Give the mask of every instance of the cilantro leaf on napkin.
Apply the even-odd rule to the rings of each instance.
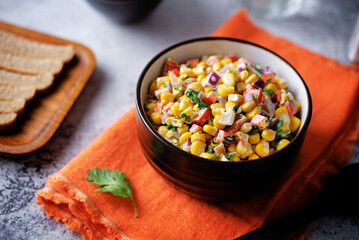
[[[137,208],[132,195],[132,186],[131,182],[127,179],[125,179],[126,173],[117,170],[111,171],[105,167],[102,171],[100,168],[96,167],[96,169],[92,169],[88,170],[88,176],[85,177],[88,182],[95,184],[101,187],[94,191],[101,192],[109,192],[113,194],[118,197],[119,196],[125,198],[129,197],[132,201],[135,209],[135,219],[137,216]]]

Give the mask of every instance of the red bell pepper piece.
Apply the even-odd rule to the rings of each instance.
[[[168,58],[165,63],[164,68],[162,73],[164,76],[168,74],[168,72],[173,70],[175,69],[179,69],[179,65],[173,60],[169,58]]]
[[[237,56],[233,55],[229,55],[231,56],[227,56],[227,58],[231,59],[233,62],[236,61],[237,61]]]
[[[225,138],[227,137],[229,137],[233,136],[233,140],[235,139],[235,135],[234,133],[221,130],[219,130],[216,136],[214,141],[218,143],[222,143],[225,144],[223,141],[229,140]],[[227,142],[226,143],[227,143],[231,142],[229,141]]]
[[[191,129],[190,127],[189,132],[194,133],[198,132],[203,131],[203,128],[200,126],[196,124],[192,124]]]
[[[264,103],[265,97],[262,91],[258,89],[254,90],[250,90],[247,92],[250,92],[252,94],[254,102],[257,104],[259,104]]]
[[[206,94],[203,100],[206,104],[210,105],[215,103],[218,99],[218,97],[216,93],[212,91],[213,92],[208,92],[210,93]]]
[[[265,83],[273,82],[274,80],[274,74],[272,73],[265,73],[267,74],[263,74],[262,73],[261,78]]]
[[[289,115],[293,116],[294,115],[298,112],[297,106],[295,105],[294,101],[290,99],[291,100],[287,100],[284,105],[284,107],[288,110],[286,111],[290,114]]]
[[[255,114],[250,123],[252,126],[256,126],[260,129],[258,130],[262,130],[264,129],[268,126],[268,122],[269,122],[267,118],[259,114]]]
[[[193,121],[198,124],[201,125],[202,125],[210,118],[211,114],[211,110],[207,108],[203,109],[202,109],[198,111],[198,115],[197,116]]]
[[[191,59],[186,61],[186,65],[190,65],[190,68],[192,68],[196,67],[199,62],[199,59]]]

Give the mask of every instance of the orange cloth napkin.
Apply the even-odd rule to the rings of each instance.
[[[356,66],[347,66],[307,50],[279,37],[274,36],[253,24],[248,17],[245,10],[241,10],[211,35],[240,38],[260,44],[278,53],[290,62],[299,72],[308,84],[313,100],[313,117],[299,157],[287,174],[283,183],[267,191],[259,192],[257,196],[239,201],[214,204],[193,198],[171,187],[150,166],[141,151],[136,131],[135,120],[135,112],[134,107],[107,129],[91,144],[57,173],[50,177],[45,187],[37,193],[38,202],[49,217],[64,222],[66,226],[79,233],[86,239],[222,239],[232,239],[260,226],[266,221],[280,217],[311,202],[313,197],[321,187],[323,179],[329,174],[333,174],[350,156],[353,146],[349,141],[354,142],[359,131],[358,110],[359,70]],[[139,217],[135,219],[132,201],[106,193],[94,192],[97,186],[86,181],[87,169],[98,167],[127,172],[128,179],[133,183],[133,195],[138,208]]]

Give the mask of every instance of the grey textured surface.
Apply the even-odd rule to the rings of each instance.
[[[242,2],[234,0],[212,1],[188,0],[182,1],[164,0],[146,21],[129,25],[120,25],[110,21],[90,7],[85,1],[57,0],[0,0],[0,19],[15,24],[83,43],[93,50],[97,59],[97,68],[84,90],[55,135],[42,151],[33,156],[20,159],[0,158],[0,239],[80,239],[79,235],[68,230],[65,226],[47,217],[35,203],[35,192],[44,186],[49,175],[56,172],[84,148],[104,129],[134,104],[136,81],[143,67],[157,52],[174,43],[191,38],[208,35],[242,6]],[[359,0],[346,1],[304,0],[302,9],[299,14],[285,19],[267,20],[255,18],[255,22],[273,33],[291,40],[313,51],[318,52],[342,62],[347,63],[347,45],[359,12]],[[359,239],[359,217],[328,216],[313,223],[307,239]],[[351,161],[359,161],[359,150],[357,142]]]

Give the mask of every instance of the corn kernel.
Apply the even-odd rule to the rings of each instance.
[[[182,74],[178,77],[178,81],[181,82],[185,81],[188,77],[189,78],[190,77],[186,74]]]
[[[207,94],[213,91],[213,89],[209,87],[207,87],[204,89],[204,93]]]
[[[156,80],[157,85],[157,89],[158,89],[162,86],[166,84],[165,83],[170,81],[168,76],[164,76],[162,77],[158,77]]]
[[[195,112],[199,112],[200,109],[197,103],[193,108],[193,109]]]
[[[184,123],[183,119],[178,119],[173,117],[170,117],[166,118],[165,122],[167,125],[171,125],[175,127],[181,127],[185,124]]]
[[[174,116],[178,118],[180,116],[180,112],[179,108],[180,104],[177,102],[175,102],[171,107],[171,111]]]
[[[241,126],[240,131],[246,133],[250,132],[252,129],[252,125],[248,122],[245,123]]]
[[[150,118],[156,125],[160,125],[162,122],[162,118],[161,120],[162,115],[161,113],[153,112],[152,114],[151,112]]]
[[[228,64],[232,63],[232,60],[229,58],[225,58],[220,61],[223,66],[227,65]]]
[[[255,150],[256,154],[260,156],[261,157],[265,157],[269,155],[269,143],[266,141],[262,139],[256,146]]]
[[[240,140],[237,144],[236,150],[240,153],[240,158],[242,159],[246,158],[253,153],[251,144],[248,142],[244,143],[246,144],[244,146]]]
[[[290,123],[290,120],[289,115],[285,107],[280,107],[276,109],[274,113],[274,117],[283,118],[284,124],[288,125],[289,127]]]
[[[254,115],[262,113],[261,112],[261,106],[255,106],[252,110],[246,113],[247,118],[250,120],[253,120],[251,119],[255,116]]]
[[[221,115],[224,111],[225,113],[225,109],[222,104],[218,103],[215,103],[210,106],[212,111],[212,115],[214,116],[217,115]]]
[[[283,79],[278,77],[275,77],[274,81],[276,86],[277,86],[278,89],[283,89],[287,87],[287,83],[286,80]]]
[[[206,151],[205,150],[206,144],[202,141],[197,140],[197,141],[192,142],[191,147],[191,153],[198,156],[202,153]]]
[[[201,74],[205,74],[205,68],[201,66],[199,66],[197,65],[196,67],[191,70],[197,75],[197,76]]]
[[[241,82],[237,83],[237,84],[236,88],[237,92],[241,93],[245,91],[246,89],[246,84],[244,82]]]
[[[188,108],[183,111],[182,112],[180,115],[181,116],[182,114],[184,114],[189,117],[183,117],[185,123],[189,124],[192,123],[194,118],[196,118],[197,114],[198,116],[197,112],[196,112],[190,107]]]
[[[252,144],[258,144],[260,141],[260,135],[259,133],[256,133],[249,135],[249,142]]]
[[[181,111],[181,112],[187,109],[188,108],[193,106],[193,104],[188,101],[189,100],[184,99],[180,102],[179,107],[179,111]]]
[[[241,161],[240,157],[238,156],[233,156],[232,162],[233,160],[233,162],[237,162]]]
[[[186,132],[182,134],[181,135],[179,139],[179,143],[181,144],[184,144],[187,140],[191,138],[192,134],[191,132]]]
[[[165,105],[169,103],[174,101],[174,99],[175,99],[173,94],[169,92],[164,92],[160,94],[161,104]]]
[[[260,158],[259,157],[259,156],[253,153],[254,154],[249,155],[248,160],[252,160]]]
[[[269,142],[274,140],[275,138],[276,132],[270,129],[265,129],[263,130],[261,135],[263,139]]]
[[[190,84],[186,87],[189,89],[192,89],[196,91],[197,92],[199,92],[203,90],[203,88],[200,82],[195,82]]]
[[[276,150],[278,151],[280,150],[290,143],[290,141],[286,139],[282,139],[277,143]]]
[[[230,94],[232,94],[236,91],[235,90],[233,86],[226,85],[224,84],[220,84],[218,87],[217,91],[220,96],[222,97],[226,97]]]
[[[212,67],[215,72],[217,72],[221,70],[222,66],[223,65],[219,62],[215,62],[217,63],[214,63]]]
[[[236,112],[235,107],[237,106],[238,108],[238,106],[235,102],[229,101],[227,103],[226,101],[225,107],[225,111],[228,112]]]
[[[259,80],[259,77],[255,74],[254,73],[250,75],[245,81],[246,84],[251,84],[256,81]]]
[[[215,115],[213,121],[213,126],[217,128],[218,129],[224,129],[225,127],[225,125],[219,123],[220,118],[221,120],[221,115]]]
[[[235,152],[236,150],[236,144],[233,143],[229,145],[227,149],[229,153],[230,152]]]
[[[158,133],[163,137],[165,137],[168,131],[167,127],[165,126],[160,126],[157,130]]]
[[[197,66],[206,67],[207,67],[207,65],[204,61],[200,61],[197,65]]]
[[[197,77],[197,82],[198,82],[202,85],[206,77],[207,76],[203,73],[204,74],[199,74]]]
[[[154,93],[157,89],[157,82],[155,79],[150,85],[149,90],[149,94],[154,95]]]
[[[166,136],[165,137],[166,139],[170,139],[173,138],[175,134],[174,131],[170,130],[168,130]]]
[[[218,130],[219,129],[213,126],[211,126],[207,124],[203,126],[203,130],[204,132],[209,134],[213,136],[215,136],[216,132],[217,133]]]
[[[264,88],[264,89],[268,89],[272,90],[273,94],[272,95],[276,93],[278,89],[277,88],[275,84],[271,83],[267,84]]]
[[[290,132],[290,129],[288,125],[284,123],[283,124],[278,130],[282,130],[284,132]]]
[[[184,133],[188,132],[189,128],[188,125],[184,124],[182,127],[178,127],[177,130],[180,135],[182,135]]]
[[[201,141],[205,143],[206,142],[206,138],[204,133],[197,132],[195,133],[191,136],[191,140],[192,142],[197,141]]]
[[[223,83],[230,86],[234,86],[235,84],[235,75],[232,73],[226,73],[222,78]]]
[[[228,97],[228,101],[230,101],[234,102],[239,105],[243,103],[244,99],[242,95],[238,94],[229,94]]]
[[[183,75],[187,75],[189,77],[194,77],[198,76],[196,74],[192,69],[188,68],[181,68],[180,70],[180,74]]]
[[[297,108],[298,112],[300,111],[301,107],[300,103],[294,99],[295,100],[293,100]]]
[[[290,122],[289,129],[290,127],[290,132],[294,132],[297,131],[297,130],[299,127],[301,123],[301,120],[295,116],[290,116]]]
[[[183,90],[177,90],[174,88],[173,87],[172,94],[174,95],[175,99],[178,99],[183,96]]]
[[[208,153],[203,152],[203,154],[202,152],[199,156],[203,158],[215,160],[217,160],[217,157],[215,155]]]
[[[245,102],[240,106],[243,112],[250,112],[256,105],[254,101],[255,100],[252,100]]]
[[[145,105],[147,112],[146,110],[146,115],[149,116],[150,116],[151,113],[154,112],[156,105],[155,103],[148,103],[147,105],[146,103],[146,107]]]
[[[249,77],[249,75],[248,71],[244,70],[245,71],[241,71],[239,74],[239,80],[243,82]]]

